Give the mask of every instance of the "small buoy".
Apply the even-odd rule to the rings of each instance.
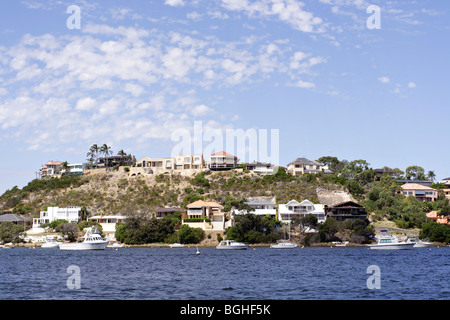
[[[256,250],[254,247],[253,250]]]
[[[198,246],[197,248],[196,255],[200,255],[200,251],[199,253]]]

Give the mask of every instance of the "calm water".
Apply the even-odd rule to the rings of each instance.
[[[27,248],[1,249],[0,254],[0,299],[55,299],[186,300],[263,300],[268,299],[283,300],[324,299],[329,300],[340,299],[418,299],[422,300],[439,299],[450,299],[450,248],[446,247],[428,249],[420,248],[403,251],[372,251],[365,248],[299,248],[291,250],[278,250],[257,247],[242,251],[220,251],[213,248],[199,248],[201,255],[195,255],[196,248],[121,248],[117,250],[111,248],[101,251],[62,251],[58,249]],[[365,282],[372,275],[365,273],[370,265],[379,266],[381,273],[381,288],[369,290]],[[81,289],[69,290],[66,283],[71,274],[67,274],[67,268],[72,265],[80,266]]]

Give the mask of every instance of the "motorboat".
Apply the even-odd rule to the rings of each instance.
[[[62,250],[105,250],[108,244],[108,241],[104,240],[98,232],[98,230],[89,228],[83,238],[84,238],[83,242],[67,243],[61,243],[58,247]]]
[[[123,246],[123,245],[117,242],[114,242],[114,243],[107,245],[107,247],[112,248],[122,248]]]
[[[57,240],[53,237],[46,237],[43,244],[42,244],[41,248],[59,248],[60,243],[56,241]]]
[[[246,244],[232,240],[222,240],[216,248],[216,249],[225,250],[244,250],[248,248],[248,247]]]
[[[273,244],[272,245],[271,243],[270,248],[275,249],[292,249],[297,247],[298,245],[296,243],[290,242],[281,242]]]
[[[375,250],[400,250],[411,249],[414,247],[415,243],[411,242],[399,242],[398,237],[390,235],[388,231],[386,230],[381,230],[381,231],[380,235],[376,236],[377,242],[377,243],[369,246],[370,249]]]
[[[343,247],[348,245],[350,243],[347,241],[342,241],[344,242],[337,241],[333,241],[335,242],[332,242],[334,246],[339,247]]]
[[[408,244],[409,243],[414,243],[414,248],[427,248],[433,246],[433,243],[429,242],[427,242],[420,240],[416,237],[411,237],[407,239]]]
[[[170,248],[183,248],[186,246],[183,244],[178,243],[174,243],[170,245]]]

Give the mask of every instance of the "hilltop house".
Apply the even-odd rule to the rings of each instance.
[[[245,166],[247,170],[252,171],[258,175],[262,175],[273,174],[274,170],[274,166],[272,164],[268,163],[257,162],[253,162],[251,163],[245,163]]]
[[[238,166],[238,163],[239,159],[235,156],[226,152],[222,151],[211,154],[210,159],[208,166],[210,170],[229,170],[234,168]]]
[[[306,158],[297,158],[297,159],[289,163],[287,167],[287,173],[292,175],[315,174],[321,172],[327,173],[327,174],[332,172],[327,167],[322,164],[316,161],[310,160]]]
[[[346,201],[326,208],[326,212],[327,218],[330,217],[335,219],[339,221],[343,221],[348,219],[353,220],[360,219],[367,220],[367,213],[364,207],[352,201]]]
[[[407,196],[413,196],[417,198],[419,201],[425,202],[423,201],[429,202],[436,201],[438,197],[438,191],[435,189],[420,184],[414,183],[406,183],[401,186],[403,195]]]
[[[116,215],[96,215],[98,216],[89,217],[88,220],[91,221],[99,223],[101,226],[103,231],[111,233],[116,231],[116,224],[119,222],[125,222],[126,218],[126,216]]]
[[[440,183],[444,184],[446,186],[450,187],[450,177],[443,179],[442,180]]]
[[[170,173],[168,174],[186,172],[186,170],[191,170],[200,171],[205,168],[203,156],[202,154],[195,154],[193,155],[179,155],[175,157],[155,158],[142,157],[141,159],[136,162],[139,167],[146,168],[148,172],[153,174]]]
[[[224,207],[216,202],[208,202],[199,200],[194,202],[187,205],[187,212],[183,216],[183,224],[186,224],[193,228],[201,228],[206,231],[207,230],[211,230],[224,231],[227,227],[231,226],[231,221],[226,221],[226,214],[222,211]]]
[[[317,217],[319,223],[325,222],[326,217],[324,208],[324,204],[314,204],[308,200],[303,200],[300,204],[297,200],[292,200],[287,203],[278,205],[278,220],[285,222],[290,222],[292,217],[304,217],[309,214],[313,215]]]
[[[56,161],[50,160],[52,161],[49,161],[44,165],[40,168],[40,174],[41,178],[48,177],[60,176],[60,173],[62,168],[63,162],[61,161]]]
[[[246,200],[249,200],[245,203],[255,210],[248,212],[244,210],[233,210],[233,215],[240,215],[248,213],[258,215],[262,217],[268,215],[274,218],[276,217],[276,197],[266,197],[262,196],[260,197],[250,197]]]
[[[100,157],[97,166],[97,168],[104,168],[109,167],[107,168],[113,167],[117,165],[122,166],[129,166],[133,165],[135,161],[134,156],[130,155],[115,155],[111,156],[105,157]]]

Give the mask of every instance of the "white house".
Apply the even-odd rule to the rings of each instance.
[[[216,202],[208,202],[199,200],[187,205],[187,212],[183,214],[183,224],[186,224],[193,228],[201,228],[206,231],[207,230],[211,230],[224,231],[228,227],[232,225],[230,220],[226,221],[226,213],[222,211],[224,207]]]
[[[48,207],[46,211],[40,211],[40,218],[33,218],[33,229],[40,228],[40,224],[50,223],[56,220],[64,219],[70,222],[79,222],[81,207],[76,207],[72,206],[66,208],[52,207]],[[91,211],[90,208],[86,210]]]
[[[287,173],[292,175],[315,174],[321,172],[322,172],[327,174],[332,173],[328,168],[328,167],[316,161],[310,160],[306,158],[297,158],[297,159],[289,163],[287,167]]]
[[[246,163],[245,165],[247,170],[252,171],[258,175],[264,175],[273,174],[274,172],[274,165],[269,163],[255,162],[251,162],[253,163]]]
[[[313,204],[310,200],[305,200],[300,203],[296,200],[292,200],[285,204],[278,204],[278,219],[283,222],[290,222],[292,217],[296,216],[301,217],[311,214],[317,217],[319,223],[325,222],[326,217],[324,205],[322,204]]]
[[[249,197],[246,203],[255,210],[247,213],[258,215],[262,217],[268,215],[274,218],[276,217],[276,197],[265,197]],[[234,210],[233,213],[235,215],[240,215],[245,214],[248,212],[241,210]]]
[[[205,168],[204,162],[203,155],[199,154],[179,155],[174,157],[156,158],[149,158],[144,156],[135,163],[142,168],[146,168],[154,174],[169,173],[180,173],[187,170],[201,170]]]
[[[88,218],[89,221],[93,221],[98,223],[101,225],[104,232],[115,232],[116,230],[116,223],[120,222],[124,222],[126,218],[126,216],[114,215],[99,215]]]

